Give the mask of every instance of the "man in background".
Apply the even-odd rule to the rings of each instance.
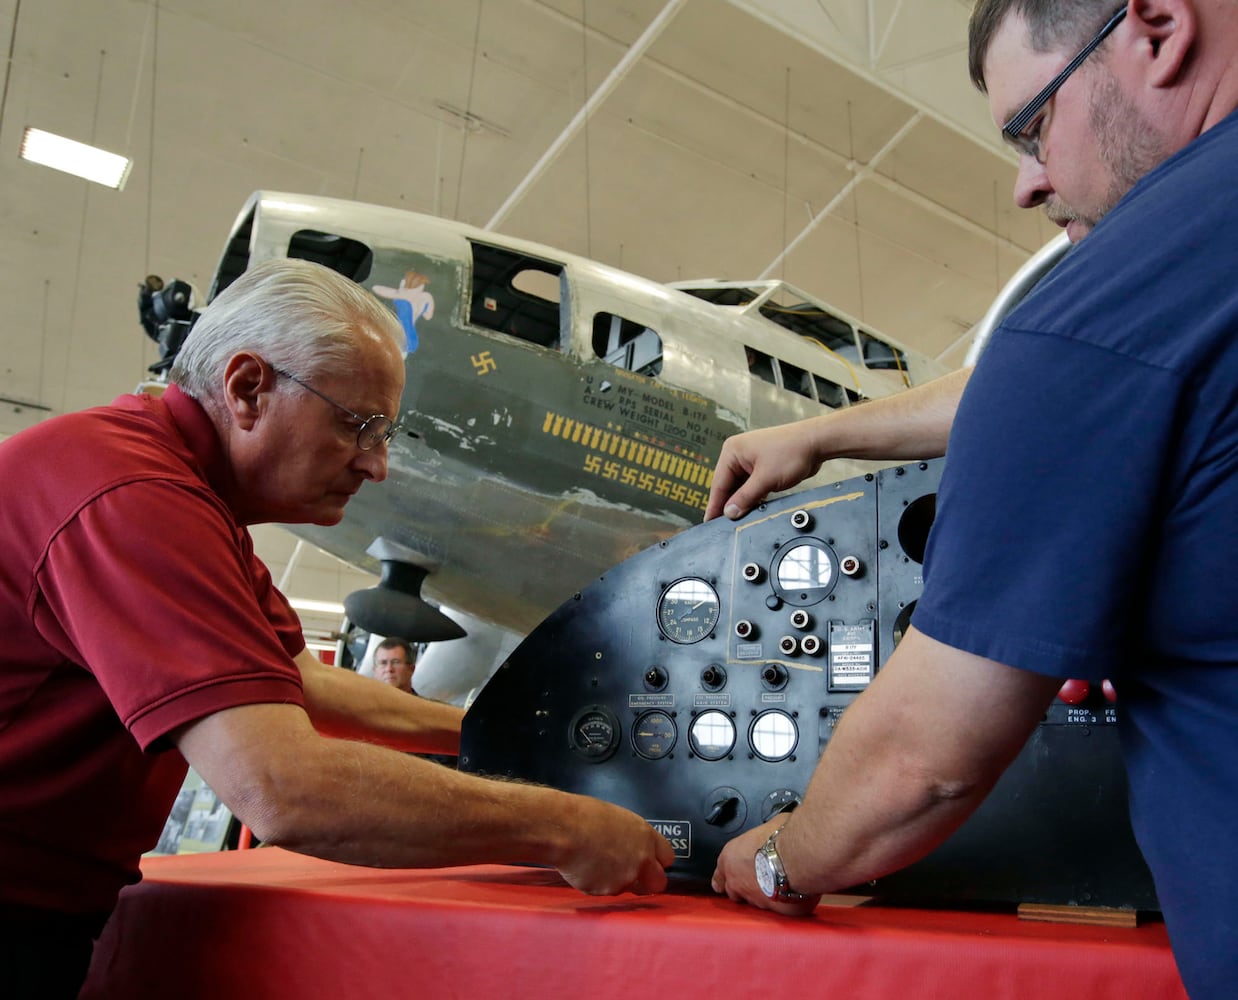
[[[376,679],[407,693],[415,693],[411,685],[416,663],[416,656],[413,646],[407,640],[397,637],[388,637],[380,642],[375,648],[373,655],[373,675]]]

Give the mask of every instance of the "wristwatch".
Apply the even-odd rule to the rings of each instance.
[[[775,902],[798,902],[810,897],[794,891],[790,887],[783,863],[778,853],[776,842],[783,826],[773,831],[765,843],[756,853],[754,859],[756,879],[763,894]]]

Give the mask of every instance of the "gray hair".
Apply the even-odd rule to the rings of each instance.
[[[272,364],[302,377],[326,371],[349,372],[355,360],[354,338],[362,328],[388,335],[403,353],[407,342],[401,325],[391,311],[365,289],[327,267],[300,259],[276,258],[252,266],[211,302],[193,327],[172,368],[169,379],[189,395],[200,400],[213,399],[221,392],[225,363],[238,352],[253,351]]]
[[[1009,16],[1020,15],[1027,24],[1029,41],[1034,51],[1042,53],[1084,44],[1122,5],[1112,0],[976,0],[969,24],[969,72],[973,83],[983,92],[987,92],[983,64],[994,36]]]

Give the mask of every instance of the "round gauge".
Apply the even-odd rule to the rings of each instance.
[[[698,757],[708,760],[718,760],[727,756],[734,747],[736,732],[734,721],[726,713],[716,710],[711,710],[702,713],[693,720],[689,728],[689,741],[693,751]]]
[[[776,554],[772,577],[775,593],[788,604],[801,607],[816,604],[829,596],[837,582],[837,556],[826,543],[814,538],[796,539],[786,545]]]
[[[593,705],[583,709],[574,716],[569,728],[569,746],[578,755],[591,762],[602,762],[612,755],[619,744],[620,726],[617,718],[605,705]]]
[[[632,743],[636,752],[647,759],[659,759],[666,756],[673,748],[677,739],[677,728],[675,722],[666,712],[659,710],[653,710],[643,713],[634,723],[632,734]]]
[[[794,750],[798,739],[798,731],[795,721],[787,713],[777,710],[762,712],[753,722],[749,735],[752,747],[757,756],[766,761],[780,761],[790,756]]]
[[[697,578],[684,578],[673,583],[664,590],[658,602],[657,611],[658,624],[663,634],[675,643],[690,644],[703,640],[712,633],[719,619],[720,604],[717,592],[707,581]]]

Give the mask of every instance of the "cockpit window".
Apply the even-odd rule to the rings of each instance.
[[[674,286],[681,291],[717,305],[757,311],[763,318],[813,343],[849,365],[859,364],[870,369],[898,370],[908,380],[905,352],[873,333],[856,327],[847,319],[810,300],[793,288],[779,283],[773,288],[769,283],[757,288],[730,284],[709,284],[698,286],[681,283]],[[784,387],[793,388],[791,384],[784,381]]]
[[[771,300],[761,305],[759,311],[766,318],[792,332],[815,341],[822,346],[830,350],[843,353],[850,351],[854,357],[855,350],[854,333],[850,324],[810,303],[797,302],[781,304]]]
[[[906,360],[903,352],[892,345],[861,330],[857,332],[863,351],[863,362],[866,368],[905,371]]]

